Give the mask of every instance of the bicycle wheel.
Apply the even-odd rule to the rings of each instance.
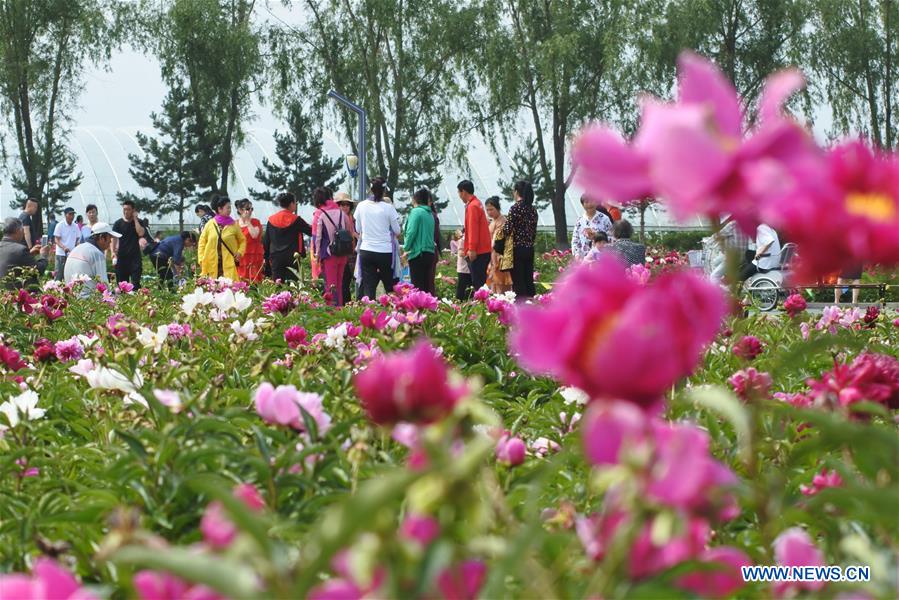
[[[768,311],[772,310],[776,307],[781,290],[780,286],[772,279],[765,277],[760,277],[752,281],[747,287],[746,291],[754,306],[762,311]]]

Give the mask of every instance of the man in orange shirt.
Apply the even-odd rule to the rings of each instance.
[[[472,181],[464,180],[457,184],[458,195],[466,206],[465,215],[465,232],[463,249],[470,267],[472,286],[475,291],[485,286],[487,278],[487,270],[491,257],[492,241],[485,211],[481,202],[474,194],[474,187]]]

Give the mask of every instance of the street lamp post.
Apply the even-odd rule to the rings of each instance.
[[[328,91],[328,97],[332,99],[354,112],[358,115],[357,152],[357,156],[355,161],[355,166],[358,171],[358,201],[362,202],[365,198],[366,174],[366,140],[365,133],[367,112],[362,108],[334,90]],[[346,161],[347,167],[353,177],[350,162],[350,156],[346,156]]]

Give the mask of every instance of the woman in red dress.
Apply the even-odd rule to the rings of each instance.
[[[246,252],[241,258],[238,268],[238,274],[243,281],[252,282],[262,281],[264,252],[262,241],[262,226],[259,220],[252,217],[253,211],[253,205],[249,199],[244,199],[235,203],[239,214],[238,224],[246,239]]]

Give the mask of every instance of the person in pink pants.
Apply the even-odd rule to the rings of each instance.
[[[325,297],[331,306],[343,306],[344,302],[343,293],[343,273],[348,260],[348,256],[332,256],[329,249],[330,244],[334,240],[338,230],[348,228],[343,212],[333,199],[331,189],[320,187],[313,192],[313,205],[315,209],[312,226],[312,242],[316,259],[321,266],[321,271],[324,276],[325,286]]]

